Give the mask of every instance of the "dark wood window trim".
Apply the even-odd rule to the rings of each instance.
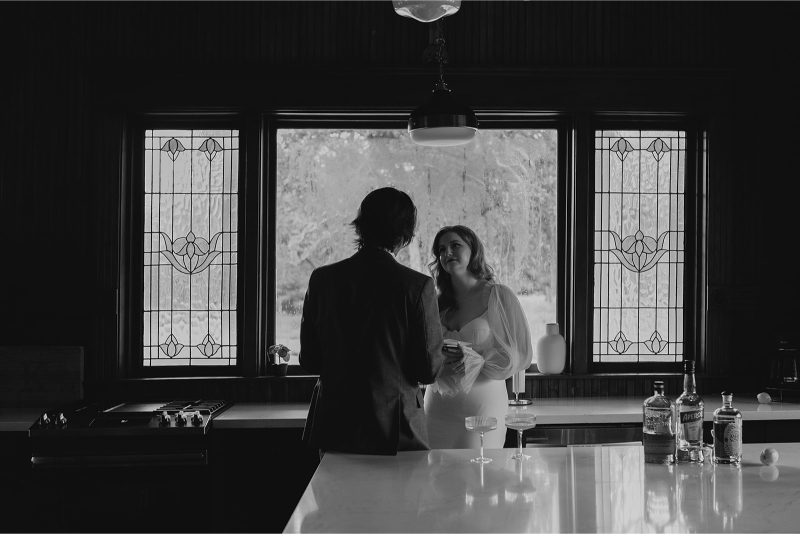
[[[568,158],[572,123],[570,114],[512,112],[504,113],[479,113],[479,128],[484,129],[554,129],[558,131],[559,140],[558,151],[558,200],[559,204],[558,261],[558,293],[556,307],[558,322],[566,325],[571,299],[569,294],[566,251],[571,224],[570,208],[571,172]],[[302,126],[309,128],[391,128],[406,129],[408,112],[392,114],[356,114],[285,112],[265,115],[265,144],[263,148],[268,170],[266,180],[270,198],[275,198],[277,183],[277,162],[274,151],[277,129]],[[276,295],[275,278],[275,252],[276,242],[273,203],[267,201],[267,224],[270,228],[265,246],[268,250],[265,299],[266,324],[265,329],[267,346],[275,341],[275,299]],[[298,365],[290,365],[288,373],[295,376],[308,374]],[[260,362],[259,372],[264,373]]]
[[[258,160],[260,134],[257,122],[242,113],[143,113],[130,115],[124,129],[125,147],[121,189],[120,252],[119,345],[120,378],[236,376],[255,376],[255,361],[245,355],[255,354],[259,343],[257,293],[259,263],[257,256],[260,229],[256,224],[261,206],[259,201]],[[145,367],[142,363],[142,327],[141,323],[143,282],[140,264],[143,247],[141,230],[142,226],[143,206],[139,200],[143,190],[143,135],[145,130],[164,128],[186,129],[227,128],[239,130],[239,200],[238,238],[237,307],[237,362],[235,366],[203,367]]]
[[[119,325],[119,377],[132,379],[153,377],[194,378],[219,376],[251,378],[265,375],[264,360],[259,357],[275,339],[275,231],[276,157],[274,149],[277,128],[290,126],[404,128],[406,113],[327,113],[297,111],[278,113],[252,111],[245,113],[192,114],[133,114],[126,123],[120,203],[121,221]],[[141,162],[133,156],[141,153],[141,134],[146,128],[171,127],[200,127],[224,123],[239,129],[241,137],[240,184],[245,188],[241,195],[240,242],[247,244],[239,253],[239,347],[236,367],[188,370],[144,368],[141,364],[139,313],[141,280],[134,277],[141,249],[141,237],[136,238],[141,219],[141,207],[137,207],[137,176],[141,177]],[[692,267],[686,271],[685,322],[685,357],[696,359],[701,372],[705,330],[705,256],[703,252],[705,240],[704,209],[707,174],[706,138],[700,118],[683,115],[608,115],[585,113],[546,114],[510,112],[478,114],[481,128],[557,128],[559,133],[558,161],[559,239],[557,317],[568,345],[566,376],[680,372],[679,364],[592,364],[591,359],[591,298],[580,299],[577,295],[591,295],[593,269],[591,261],[593,208],[593,137],[595,128],[679,128],[687,131],[687,203],[686,264]],[[290,367],[290,375],[302,376],[306,373],[297,365]]]
[[[705,208],[707,173],[707,141],[702,117],[679,114],[627,114],[623,115],[603,114],[580,114],[577,118],[575,159],[576,177],[575,201],[576,213],[585,215],[576,219],[573,251],[575,295],[586,294],[586,299],[576,299],[571,323],[576,325],[585,324],[585,328],[579,328],[574,333],[571,357],[574,374],[629,373],[669,373],[682,372],[682,363],[593,363],[591,350],[592,330],[593,259],[594,243],[593,235],[594,207],[594,131],[602,129],[656,130],[660,129],[681,130],[686,131],[685,240],[684,318],[684,358],[698,361],[698,372],[704,369],[705,319]]]

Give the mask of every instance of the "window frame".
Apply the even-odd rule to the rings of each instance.
[[[260,229],[249,214],[261,212],[258,173],[258,159],[260,133],[256,122],[243,113],[139,113],[130,115],[123,128],[123,167],[120,201],[120,263],[118,310],[118,350],[120,378],[215,377],[255,376],[255,362],[248,359],[247,354],[257,353],[258,340],[258,304],[254,288],[259,284],[258,269],[261,263],[258,258]],[[143,365],[142,330],[144,272],[141,263],[143,252],[143,225],[144,203],[140,201],[144,191],[144,131],[153,129],[233,129],[239,131],[239,146],[238,193],[239,201],[237,267],[237,337],[236,364],[228,366],[176,366],[154,367]]]
[[[277,174],[276,135],[278,128],[407,128],[407,112],[325,112],[301,110],[274,112],[248,110],[221,113],[173,112],[134,113],[126,117],[123,127],[123,167],[120,174],[120,227],[118,310],[118,378],[265,377],[266,373],[265,349],[276,341],[276,212]],[[235,128],[240,132],[239,181],[239,233],[237,305],[237,362],[235,366],[144,367],[141,348],[143,271],[140,267],[143,244],[142,228],[144,204],[138,201],[143,191],[144,130],[163,128]],[[703,371],[705,338],[706,228],[705,216],[708,178],[707,129],[701,117],[682,114],[619,114],[580,112],[548,113],[518,111],[478,112],[480,129],[557,129],[559,138],[558,157],[557,319],[567,344],[566,375],[641,374],[680,372],[681,363],[593,363],[591,350],[592,328],[594,252],[594,131],[602,129],[680,129],[686,131],[686,218],[684,310],[684,359],[696,359],[698,372]],[[307,375],[299,365],[290,365],[289,375]]]
[[[567,246],[568,236],[571,231],[571,166],[568,159],[572,122],[569,114],[510,112],[506,113],[478,113],[480,130],[499,129],[555,129],[558,133],[558,197],[557,280],[556,313],[559,324],[566,325],[571,300],[566,285],[568,278]],[[265,114],[265,143],[263,148],[268,166],[266,179],[270,198],[275,199],[277,192],[277,157],[274,149],[277,130],[281,128],[317,128],[406,129],[408,114],[404,112],[395,114],[357,114],[281,113]],[[277,293],[276,278],[276,259],[277,242],[275,234],[276,225],[274,203],[270,201],[268,221],[269,231],[266,245],[269,249],[266,277],[268,281],[265,302],[270,303],[266,310],[266,336],[270,344],[275,343],[277,313],[274,305]],[[307,374],[298,364],[291,364],[288,370],[288,375],[303,375]]]
[[[705,207],[707,176],[707,131],[700,117],[682,114],[597,114],[581,116],[581,127],[577,130],[578,146],[575,152],[578,176],[585,176],[582,186],[576,186],[576,205],[583,207],[582,212],[586,214],[585,220],[577,220],[574,245],[576,294],[583,290],[587,296],[582,302],[575,301],[575,317],[583,317],[586,327],[575,331],[580,338],[571,357],[575,366],[575,374],[626,374],[683,373],[682,359],[696,360],[698,373],[703,370],[705,338],[705,283],[706,279],[705,234]],[[594,185],[595,131],[612,130],[681,130],[686,132],[686,165],[684,191],[685,198],[684,299],[684,343],[683,358],[675,362],[629,362],[610,363],[594,362],[592,353],[594,292]]]

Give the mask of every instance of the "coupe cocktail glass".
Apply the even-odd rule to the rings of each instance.
[[[506,427],[514,429],[518,432],[518,452],[510,457],[513,459],[521,461],[530,459],[530,456],[522,453],[522,441],[523,431],[532,428],[536,427],[536,418],[534,414],[526,413],[513,413],[505,415],[505,421]]]
[[[481,463],[488,463],[493,460],[490,458],[484,457],[483,440],[484,432],[495,430],[497,427],[497,420],[495,417],[485,416],[473,416],[465,418],[465,426],[468,431],[477,432],[480,434],[480,457],[471,459],[472,462]]]

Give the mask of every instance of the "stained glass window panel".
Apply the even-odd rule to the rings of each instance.
[[[674,362],[682,360],[684,336],[683,327],[684,254],[684,194],[686,159],[686,137],[683,131],[597,131],[595,137],[594,257],[593,320],[593,361],[598,363],[645,362]]]
[[[145,134],[145,151],[143,241],[144,245],[143,346],[143,366],[230,366],[236,363],[237,326],[236,319],[239,137],[237,130],[147,130]]]

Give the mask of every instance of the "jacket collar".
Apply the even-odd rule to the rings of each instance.
[[[396,262],[396,257],[392,254],[384,249],[377,247],[366,245],[364,245],[356,254],[366,258],[376,259],[380,259],[384,260],[389,259]]]

